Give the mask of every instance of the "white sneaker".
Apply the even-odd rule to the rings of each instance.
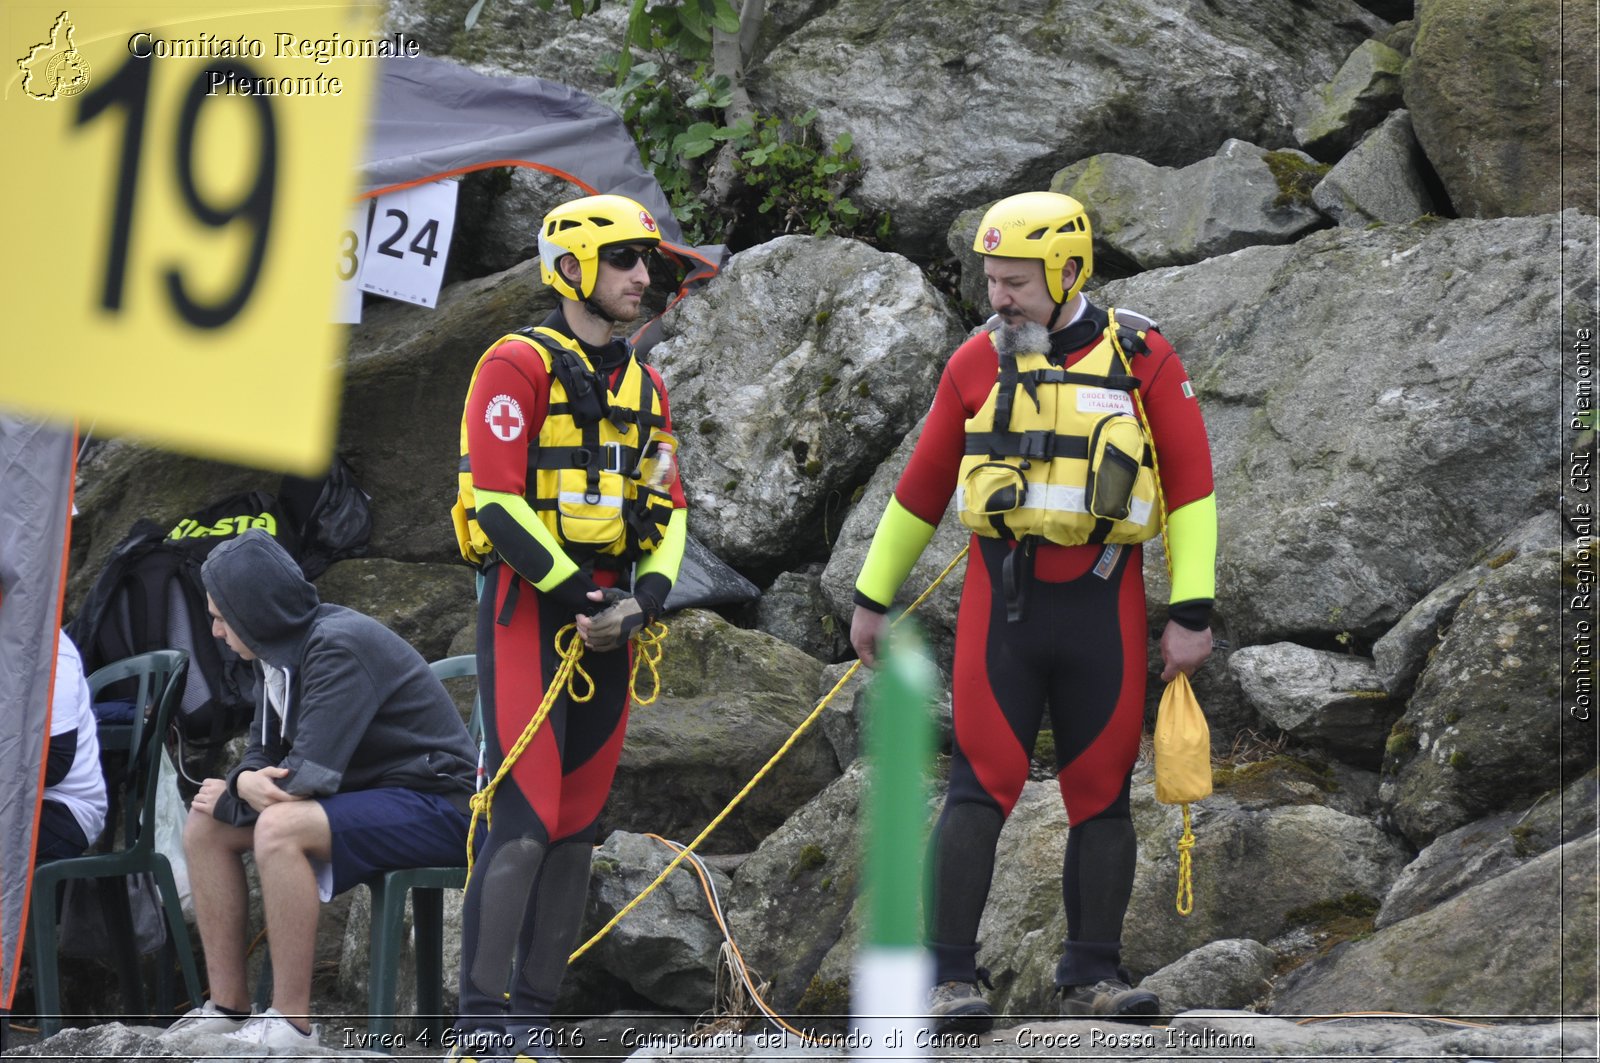
[[[322,1048],[314,1025],[310,1033],[303,1033],[284,1015],[275,1008],[269,1008],[260,1014],[255,1016],[233,1032],[226,1034],[229,1039],[274,1049],[305,1050]]]
[[[179,1036],[193,1034],[230,1034],[242,1028],[252,1016],[248,1015],[238,1018],[226,1014],[208,999],[203,1006],[192,1009],[177,1019],[159,1035],[159,1039],[169,1039]]]

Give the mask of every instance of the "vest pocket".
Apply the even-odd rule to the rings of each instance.
[[[1026,499],[1027,485],[1021,465],[1000,460],[977,463],[968,472],[963,483],[962,511],[966,516],[979,519],[982,527],[989,528],[988,519],[1010,513],[1022,507]]]
[[[1096,518],[1111,520],[1124,520],[1128,518],[1145,451],[1146,441],[1142,427],[1136,419],[1121,414],[1100,419],[1090,436],[1089,459],[1085,497],[1087,511]]]
[[[555,509],[558,536],[565,542],[595,547],[606,547],[618,542],[623,536],[624,480],[620,473],[602,472],[595,487],[589,487],[586,470],[578,469],[563,474]]]

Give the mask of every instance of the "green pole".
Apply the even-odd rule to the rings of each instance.
[[[880,648],[880,665],[867,690],[864,728],[866,739],[867,783],[861,813],[863,821],[862,878],[866,909],[863,942],[853,981],[853,1008],[858,1039],[854,1055],[872,1058],[923,1058],[927,1047],[926,994],[931,985],[932,964],[922,943],[923,873],[927,816],[927,773],[933,750],[932,708],[938,675],[914,626],[905,622],[891,629]]]
[[[908,622],[892,629],[879,671],[868,689],[868,709],[865,720],[868,773],[865,821],[864,881],[868,902],[865,943],[888,946],[921,946],[922,938],[921,907],[927,812],[927,771],[932,755],[931,713],[938,673],[926,654],[921,636]]]

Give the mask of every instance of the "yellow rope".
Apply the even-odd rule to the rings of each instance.
[[[659,666],[662,655],[662,645],[669,630],[664,623],[656,622],[641,628],[635,639],[634,659],[629,684],[630,695],[635,706],[650,706],[658,699],[661,689]],[[641,667],[648,668],[651,678],[651,695],[647,698],[640,695],[637,680]]]
[[[1192,881],[1192,850],[1195,844],[1195,838],[1192,832],[1189,804],[1185,803],[1182,808],[1184,831],[1177,844],[1179,862],[1176,910],[1180,916],[1186,917],[1192,914],[1194,905]]]
[[[575,624],[568,624],[557,631],[554,642],[561,660],[539,707],[490,780],[471,800],[472,815],[467,840],[467,879],[470,883],[474,862],[476,825],[480,814],[484,817],[486,830],[492,827],[492,801],[495,790],[533,738],[562,693],[567,692],[575,703],[588,702],[596,693],[593,680],[578,662],[584,652],[584,644],[578,635]],[[580,675],[587,686],[587,692],[580,694],[575,681]]]
[[[816,720],[831,701],[856,673],[862,662],[856,660],[780,747],[728,803],[688,845],[683,848],[646,888],[626,905],[588,940],[576,949],[569,958],[569,965],[599,942],[651,893],[663,883],[731,813],[776,764],[780,761]],[[964,546],[952,559],[919,597],[893,623],[898,623],[922,604],[966,555],[969,548]]]

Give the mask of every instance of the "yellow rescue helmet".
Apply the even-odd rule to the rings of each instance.
[[[538,232],[542,281],[568,299],[584,300],[593,294],[598,270],[598,254],[605,247],[621,244],[640,243],[659,244],[660,238],[656,221],[647,209],[630,197],[606,194],[587,197],[561,204],[547,213]],[[560,258],[572,254],[580,266],[579,290],[575,290],[558,268]]]
[[[1078,293],[1092,272],[1093,256],[1091,226],[1082,204],[1070,196],[1052,192],[1029,192],[1008,197],[989,207],[979,225],[972,250],[983,255],[1019,259],[1037,259],[1043,262],[1048,291],[1058,304],[1065,303]],[[1079,260],[1079,268],[1071,289],[1063,291],[1061,273],[1066,263],[1073,258]]]

